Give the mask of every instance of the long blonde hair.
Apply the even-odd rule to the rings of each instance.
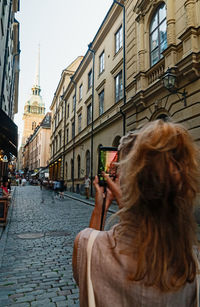
[[[136,272],[129,275],[129,279],[136,281],[144,281],[145,285],[150,286],[157,286],[162,292],[179,290],[186,282],[191,282],[195,279],[196,269],[195,262],[192,253],[192,247],[196,242],[196,224],[194,219],[193,210],[194,201],[198,190],[199,179],[198,158],[198,151],[188,132],[183,126],[169,122],[165,122],[161,120],[156,120],[143,127],[136,139],[133,147],[127,157],[120,164],[120,177],[123,200],[123,207],[118,213],[121,221],[116,229],[115,236],[121,236],[124,234],[129,234],[132,228],[134,250],[136,250],[136,255],[137,267]]]

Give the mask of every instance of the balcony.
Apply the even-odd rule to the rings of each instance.
[[[148,70],[146,74],[146,77],[148,81],[146,82],[148,82],[148,86],[152,84],[160,78],[164,73],[165,67],[165,63],[164,58],[161,60]]]

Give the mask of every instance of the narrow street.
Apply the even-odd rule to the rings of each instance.
[[[1,248],[0,255],[0,307],[13,306],[17,307],[40,306],[48,307],[79,306],[79,296],[78,289],[72,275],[72,258],[73,242],[76,234],[82,229],[88,226],[90,217],[92,211],[92,207],[80,202],[67,197],[63,200],[53,199],[53,192],[44,190],[40,191],[40,186],[27,186],[23,187],[16,187],[12,204],[9,210],[9,221],[3,234],[0,241]]]

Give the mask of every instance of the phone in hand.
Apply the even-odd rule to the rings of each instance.
[[[99,149],[98,171],[99,185],[102,186],[106,186],[106,181],[103,176],[102,174],[102,170],[103,171],[108,174],[109,174],[109,176],[115,179],[116,177],[117,171],[117,167],[116,162],[118,162],[118,151],[116,147],[106,147],[100,146]]]

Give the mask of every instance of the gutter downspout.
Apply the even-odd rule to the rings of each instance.
[[[63,169],[62,176],[62,180],[64,180],[64,159],[65,145],[65,135],[66,121],[66,102],[67,101],[63,100],[65,104],[64,117],[64,134],[63,132],[64,137],[64,141],[63,144],[64,142],[63,155]],[[61,95],[62,100],[63,99],[63,95]]]
[[[91,42],[88,46],[90,52],[91,52],[93,56],[93,60],[92,77],[92,114],[91,131],[91,173],[91,187],[90,192],[92,198],[93,195],[93,132],[94,110],[94,74],[95,58],[95,51],[90,47],[92,47],[92,43]]]
[[[117,4],[123,8],[123,87],[124,105],[126,104],[126,52],[125,47],[126,49],[125,40],[125,6],[116,0],[112,1]],[[120,109],[120,113],[122,114],[123,120],[123,135],[125,135],[126,131],[126,114]]]
[[[13,89],[15,81],[15,73],[18,73],[19,71],[20,70],[16,71],[15,70],[15,57],[19,55],[20,55],[21,50],[19,48],[18,53],[14,54],[13,57],[13,68],[12,77],[12,81],[10,89],[10,94],[9,109],[9,116],[11,117],[13,113],[12,111],[13,107]]]
[[[74,192],[74,174],[75,158],[75,137],[76,125],[75,127],[76,119],[76,98],[77,88],[77,84],[73,79],[73,77],[70,78],[72,83],[74,84],[75,94],[75,98],[74,113],[74,129],[73,144],[73,169],[72,176],[73,174],[72,183],[72,192]],[[74,101],[73,102],[74,104]]]
[[[6,37],[5,51],[4,56],[4,64],[2,77],[1,92],[0,107],[2,110],[3,100],[3,96],[5,83],[5,79],[6,75],[5,77],[6,65],[7,60],[8,46],[8,41],[10,28],[11,20],[10,21],[11,17],[12,1],[13,0],[10,0],[10,5],[9,10],[8,21]]]

